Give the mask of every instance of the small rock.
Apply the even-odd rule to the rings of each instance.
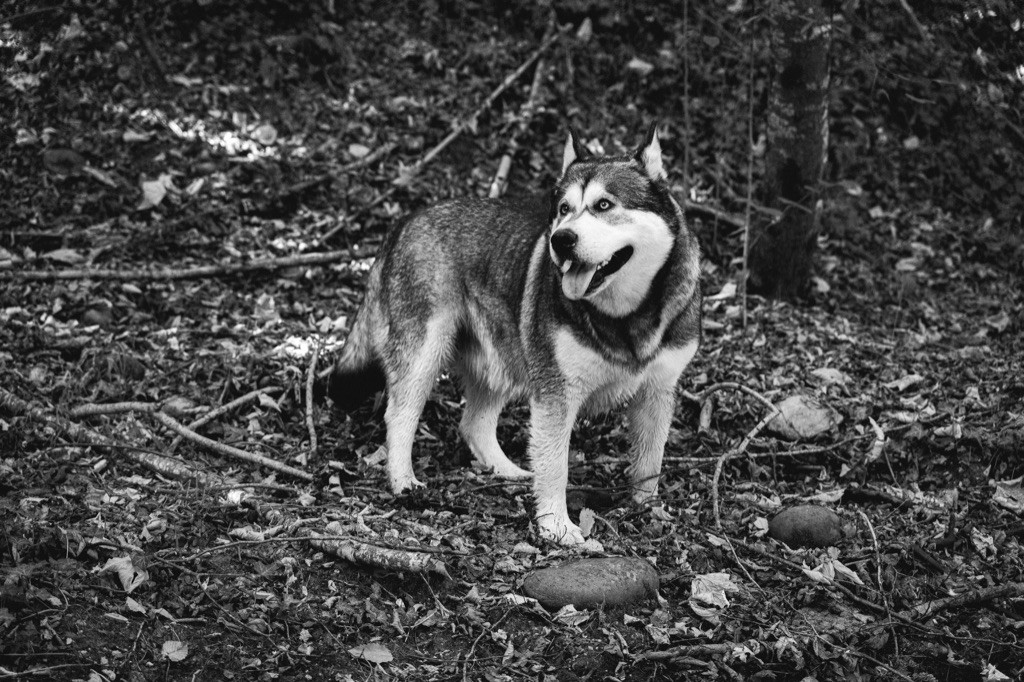
[[[832,429],[843,421],[841,415],[815,398],[804,395],[794,395],[775,405],[780,413],[768,423],[768,430],[787,440],[793,441],[813,438]]]
[[[592,608],[604,605],[612,606],[629,604],[655,597],[659,586],[658,573],[650,563],[643,559],[623,557],[611,558],[588,558],[537,571],[527,576],[523,583],[523,590],[527,595],[536,599],[546,608],[555,609],[571,604],[578,608]]]
[[[768,536],[793,548],[813,547],[817,548],[833,546],[843,538],[840,517],[829,509],[816,505],[801,505],[780,511],[770,522]]]

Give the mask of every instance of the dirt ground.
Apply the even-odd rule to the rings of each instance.
[[[565,33],[546,51],[536,110],[518,134],[534,66],[485,107],[437,157],[417,165],[551,34],[543,3],[343,3],[300,11],[269,0],[245,7],[215,2],[41,4],[17,1],[0,11],[0,111],[0,475],[0,679],[107,680],[678,680],[1018,680],[1024,671],[1024,495],[1020,482],[1024,444],[1024,249],[1013,203],[1019,168],[1024,140],[953,168],[949,155],[987,148],[993,126],[959,127],[982,109],[976,96],[948,105],[943,122],[879,109],[879,93],[917,53],[895,4],[876,31],[903,36],[904,53],[871,81],[851,47],[837,57],[830,187],[813,291],[798,304],[750,298],[745,319],[736,289],[741,234],[698,206],[690,214],[704,249],[704,343],[683,381],[661,484],[668,517],[624,503],[626,428],[622,414],[580,421],[572,442],[570,507],[591,521],[600,549],[567,550],[541,542],[532,531],[530,489],[476,471],[458,435],[459,389],[443,377],[418,430],[415,466],[427,489],[396,498],[387,491],[378,451],[384,436],[380,402],[346,415],[306,402],[307,378],[315,352],[323,368],[343,342],[373,252],[388,226],[442,197],[485,195],[511,136],[518,136],[508,193],[542,192],[554,180],[568,123],[610,152],[635,144],[647,122],[661,119],[670,174],[680,190],[684,155],[690,158],[692,201],[740,217],[748,152],[745,49],[763,50],[724,2],[691,9],[686,19],[649,4],[569,3],[556,9]],[[642,557],[657,567],[658,598],[624,607],[551,611],[523,597],[523,577],[584,555]],[[774,513],[802,503],[824,504],[838,515],[842,538],[826,549],[791,549],[765,536]],[[769,412],[752,391],[775,403],[792,396],[814,397],[838,422],[808,442],[791,443],[758,426]],[[967,85],[1010,112],[1022,93],[986,72],[1007,55],[984,43],[991,57]],[[272,465],[242,461],[170,429],[245,396],[194,431],[219,444],[263,455]],[[516,406],[499,423],[499,438],[514,460],[525,458],[527,409]],[[689,63],[693,134],[686,134],[678,74]],[[229,273],[228,265],[285,257],[299,260]],[[836,19],[852,45],[864,27]],[[985,203],[998,175],[1005,202]],[[742,454],[714,468],[754,431]]]

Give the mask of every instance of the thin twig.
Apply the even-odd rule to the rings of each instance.
[[[284,390],[279,387],[265,387],[267,388],[257,389],[245,394],[206,413],[187,425],[189,429],[195,431],[217,418],[265,394],[269,395]],[[182,440],[182,436],[176,435],[168,447],[168,452],[173,452]]]
[[[168,80],[167,73],[167,69],[162,59],[149,38],[147,29],[141,15],[137,15],[135,22],[135,34],[152,64],[160,81],[165,82]]]
[[[973,590],[957,596],[930,601],[892,615],[912,619],[928,618],[944,610],[965,608],[993,601],[997,599],[1012,598],[1024,595],[1024,583],[1017,582],[998,586]]]
[[[372,249],[356,255],[347,250],[301,254],[294,256],[253,260],[247,263],[230,263],[219,265],[180,269],[73,269],[48,271],[30,270],[0,270],[0,281],[47,281],[80,279],[133,280],[182,280],[234,275],[259,271],[272,271],[286,268],[342,262],[373,255]]]
[[[694,397],[700,402],[704,401],[713,393],[728,390],[734,390],[743,392],[758,400],[768,408],[773,409],[775,408],[774,404],[767,398],[756,390],[735,382],[719,382],[705,389]]]
[[[741,442],[735,449],[725,452],[717,461],[711,485],[712,505],[716,528],[721,530],[721,522],[718,491],[718,487],[725,461],[736,457],[745,452],[753,438],[765,428],[770,421],[781,413],[772,405],[771,410],[754,428],[750,430]]]
[[[908,0],[898,0],[899,4],[906,15],[907,15],[915,29],[923,40],[930,41],[930,36],[925,28],[918,18],[909,4]]]
[[[566,25],[550,33],[536,50],[514,71],[507,76],[502,83],[491,92],[470,116],[456,122],[451,132],[412,166],[406,169],[402,175],[394,183],[400,185],[407,184],[428,164],[435,158],[460,135],[471,126],[474,121],[492,106],[495,101],[553,44],[572,26]]]
[[[680,645],[667,650],[647,651],[635,656],[636,660],[657,661],[671,660],[678,657],[722,655],[730,653],[744,645],[741,643],[708,643],[710,644],[687,645]]]
[[[885,590],[882,575],[882,567],[881,554],[877,537],[872,523],[870,519],[864,511],[859,510],[859,514],[869,531],[875,556],[876,572],[876,581],[878,585],[878,589],[886,614],[890,620],[890,633],[893,638],[893,644],[896,655],[899,656],[899,645],[897,635],[894,628],[891,623],[891,607],[888,595]]]
[[[317,456],[318,445],[314,419],[314,409],[313,392],[316,375],[316,367],[323,343],[322,339],[314,347],[308,369],[305,389],[306,409],[305,419],[310,441],[310,446],[308,454],[302,454],[300,461],[304,466],[310,459],[315,460]]]
[[[745,219],[705,203],[699,203],[686,199],[683,205],[684,213],[688,216],[693,215],[697,215],[706,217],[716,221],[725,223],[739,230],[743,230],[749,222],[749,218]]]
[[[747,309],[748,297],[749,269],[750,238],[753,196],[754,138],[753,105],[754,91],[754,58],[753,31],[750,32],[748,86],[748,162],[747,167],[745,217],[743,229],[742,275],[741,282],[741,301],[742,329],[746,332],[748,324],[748,313]]]
[[[547,69],[546,60],[542,58],[537,61],[534,77],[527,100],[522,106],[518,119],[518,123],[509,140],[505,152],[500,161],[498,170],[490,186],[489,193],[489,198],[497,198],[503,195],[507,187],[512,160],[519,146],[518,138],[525,133],[537,108],[537,100]]]
[[[75,668],[91,667],[93,663],[72,663],[68,664],[61,664],[37,668],[33,668],[23,671],[9,671],[0,667],[0,680],[10,680],[33,677],[50,677],[50,679],[55,679],[51,676],[54,671]]]
[[[46,424],[75,441],[94,447],[104,447],[162,476],[169,478],[191,480],[206,485],[223,483],[223,479],[218,476],[195,470],[177,460],[149,452],[143,452],[114,443],[101,434],[58,415],[49,413],[26,402],[0,387],[0,410],[6,410],[16,415],[24,415]]]
[[[258,454],[248,452],[207,438],[196,433],[165,413],[158,411],[152,413],[154,419],[166,427],[190,441],[202,446],[219,454],[249,462],[311,483],[315,479],[311,474]]]
[[[691,131],[691,112],[689,100],[689,77],[690,73],[689,66],[690,59],[689,54],[689,0],[683,0],[683,22],[682,35],[684,50],[682,70],[683,90],[683,120],[684,124],[683,147],[683,178],[682,182],[684,203],[688,201],[690,196],[690,184],[689,186],[691,167],[690,147]]]

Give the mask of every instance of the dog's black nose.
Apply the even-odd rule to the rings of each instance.
[[[553,249],[556,255],[563,260],[571,258],[573,250],[578,241],[578,235],[572,229],[562,229],[554,232],[551,236],[550,241]]]

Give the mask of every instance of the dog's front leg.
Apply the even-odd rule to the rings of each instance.
[[[640,504],[648,504],[657,497],[664,450],[676,404],[676,385],[681,374],[696,352],[697,341],[683,347],[665,351],[649,368],[641,384],[630,403],[628,410],[631,446],[631,464],[627,471],[632,487],[634,500]]]
[[[531,432],[528,452],[533,474],[537,525],[541,536],[564,545],[582,544],[584,540],[581,530],[569,519],[566,502],[566,490],[568,479],[568,457],[571,432],[578,408],[561,398],[543,397],[531,401]]]

